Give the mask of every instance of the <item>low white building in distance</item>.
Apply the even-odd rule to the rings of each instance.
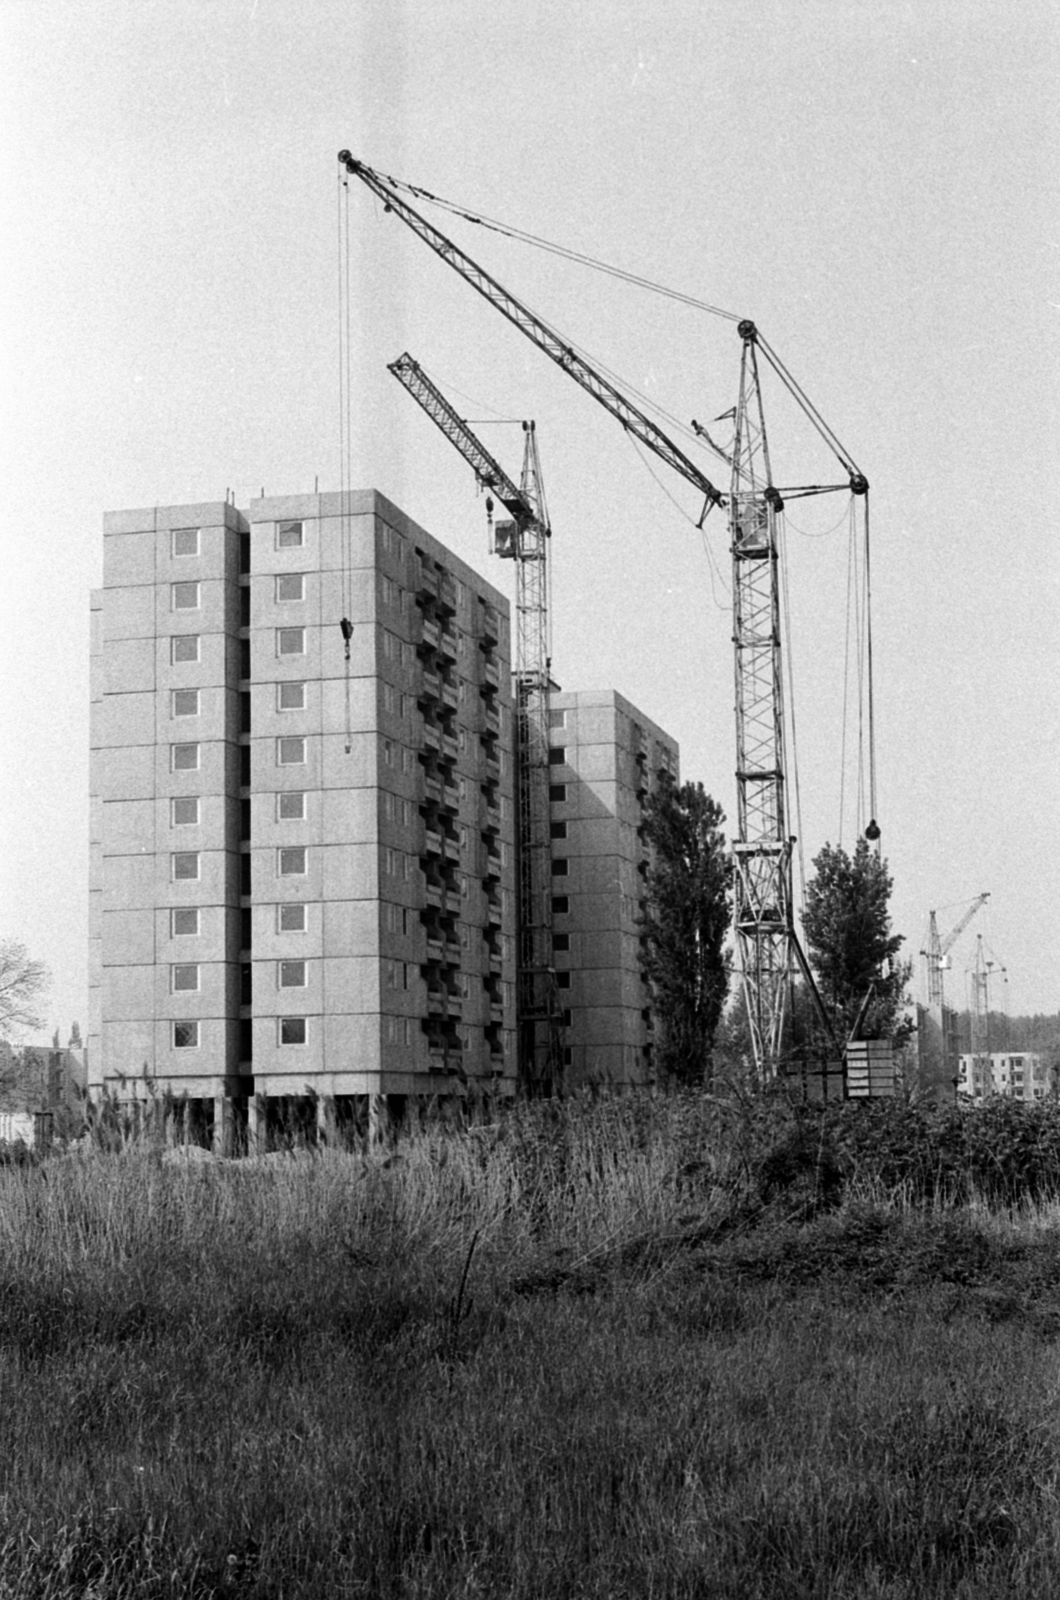
[[[960,1054],[958,1070],[958,1093],[978,1101],[990,1095],[999,1095],[1028,1102],[1044,1100],[1054,1092],[1051,1072],[1041,1054],[1029,1052],[992,1052],[988,1054]]]

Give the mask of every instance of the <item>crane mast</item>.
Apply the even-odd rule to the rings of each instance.
[[[510,513],[513,521],[497,524],[495,550],[503,558],[514,559],[516,575],[516,636],[515,683],[517,814],[519,845],[519,913],[517,1005],[520,1070],[525,1085],[534,1093],[559,1087],[563,1071],[562,1012],[553,961],[549,770],[550,647],[547,550],[550,533],[535,425],[524,421],[524,451],[520,485],[516,485],[408,352],[387,367],[471,466],[481,486],[493,492]]]
[[[623,428],[697,489],[705,501],[701,521],[714,505],[728,506],[733,574],[737,758],[737,836],[735,840],[735,932],[756,1068],[764,1079],[780,1070],[794,970],[801,971],[828,1050],[840,1054],[794,927],[791,848],[785,802],[784,703],[782,674],[777,522],[784,501],[771,476],[758,367],[759,349],[848,473],[850,492],[865,496],[869,484],[751,321],[738,323],[743,350],[728,498],[664,432],[556,332],[408,204],[391,181],[342,151],[338,158],[346,173],[356,176],[425,243],[620,422]],[[787,494],[828,492],[843,485],[813,485]],[[876,841],[880,832],[873,818],[866,835]]]
[[[743,322],[739,328],[743,343],[729,502],[734,613],[733,626],[737,746],[737,839],[734,844],[734,926],[755,1062],[776,1062],[781,1054],[793,972],[796,963],[790,841],[786,816],[783,693],[776,517],[783,503],[771,480],[753,323]]]

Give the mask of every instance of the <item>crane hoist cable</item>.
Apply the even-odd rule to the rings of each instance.
[[[340,505],[340,574],[341,610],[340,627],[344,654],[345,754],[350,755],[352,748],[351,676],[352,606],[352,534],[350,508],[352,453],[351,305],[348,180],[340,169],[338,196],[338,243],[339,403]]]

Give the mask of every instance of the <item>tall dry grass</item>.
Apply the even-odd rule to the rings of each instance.
[[[1060,1244],[1048,1202],[1008,1212],[902,1205],[868,1164],[842,1169],[845,1192],[824,1180],[843,1155],[842,1138],[783,1107],[687,1100],[522,1107],[498,1125],[455,1134],[432,1128],[371,1159],[331,1153],[241,1163],[168,1165],[145,1149],[0,1171],[0,1596],[22,1597],[285,1596],[715,1596],[754,1600],[1038,1596],[1058,1591],[1056,1341],[1060,1326]]]

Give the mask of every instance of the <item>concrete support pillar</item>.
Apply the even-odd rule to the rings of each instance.
[[[213,1151],[218,1157],[230,1157],[233,1152],[233,1110],[231,1100],[222,1092],[214,1094],[213,1105],[214,1109],[213,1124]]]
[[[260,1093],[250,1096],[248,1103],[248,1119],[247,1142],[248,1155],[256,1155],[265,1153],[266,1129],[266,1096]]]

